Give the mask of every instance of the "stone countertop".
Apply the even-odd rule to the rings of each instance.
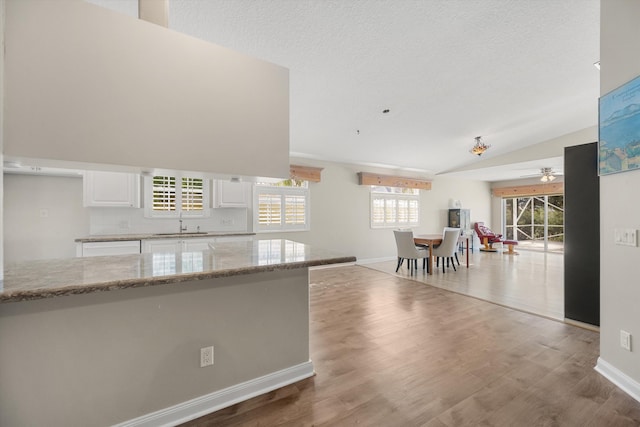
[[[160,239],[179,238],[217,237],[250,236],[255,236],[255,233],[243,232],[187,232],[177,233],[158,233],[136,234],[108,235],[98,235],[79,238],[75,239],[75,242],[83,243],[94,242],[112,242],[119,241],[142,240]]]
[[[143,254],[28,261],[5,264],[4,280],[0,285],[0,303],[23,301],[140,287],[179,283],[189,281],[309,267],[314,266],[354,262],[356,258],[321,249],[316,249],[302,243],[281,239],[236,242],[220,242],[211,250],[172,253],[168,252],[156,252]]]

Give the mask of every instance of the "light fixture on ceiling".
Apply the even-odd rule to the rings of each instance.
[[[475,136],[475,144],[470,151],[473,154],[480,156],[490,148],[490,147],[491,146],[486,144],[481,141],[481,136],[477,136],[476,138]]]
[[[542,177],[539,179],[543,182],[551,182],[556,179],[556,178],[553,173],[552,168],[544,167],[545,168],[541,168]]]

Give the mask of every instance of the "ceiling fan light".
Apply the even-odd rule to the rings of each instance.
[[[549,181],[549,177],[547,175],[543,175],[540,179],[542,182],[546,182]]]
[[[549,175],[548,180],[551,181],[555,180],[557,178],[553,175]]]

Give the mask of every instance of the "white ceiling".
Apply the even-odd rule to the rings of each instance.
[[[492,146],[482,160],[596,125],[600,74],[592,64],[599,60],[599,0],[173,0],[169,0],[169,28],[287,67],[290,71],[291,122],[290,149],[293,156],[415,170],[422,174],[442,174],[480,162],[480,158],[468,153],[477,135]],[[539,172],[540,167],[551,167],[561,172],[561,157],[454,174],[488,181],[513,179]],[[137,0],[88,0],[130,14],[137,14]]]
[[[477,135],[492,147],[483,157],[495,156],[597,124],[597,101],[599,93],[599,72],[592,64],[599,60],[599,0],[366,0],[262,0],[170,0],[169,18],[171,28],[290,68],[291,90],[291,154],[298,156],[356,163],[384,165],[439,174],[478,161],[469,151]],[[502,179],[516,177],[517,171]]]

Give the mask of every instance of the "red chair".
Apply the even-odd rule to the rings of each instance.
[[[507,240],[503,239],[501,234],[497,234],[491,231],[488,227],[484,226],[484,222],[476,222],[474,226],[476,232],[484,247],[480,248],[481,251],[497,252],[497,249],[493,248],[493,243],[502,243],[503,245],[507,245],[509,254],[517,254],[514,250],[514,246],[518,244],[518,241],[512,240]]]

